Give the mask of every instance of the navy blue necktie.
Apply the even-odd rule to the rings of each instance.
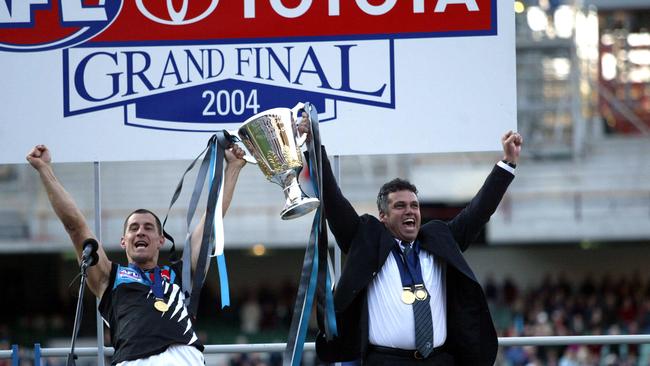
[[[414,315],[415,331],[415,342],[417,350],[423,358],[429,357],[433,349],[433,328],[429,293],[424,300],[416,299],[412,306]],[[423,278],[419,264],[419,258],[416,251],[411,244],[405,244],[403,253],[409,272],[414,275],[418,272],[417,277]],[[423,283],[415,285],[422,285],[425,292],[426,290]]]

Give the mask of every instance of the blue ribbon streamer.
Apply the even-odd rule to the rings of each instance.
[[[318,252],[314,249],[313,258],[313,264],[310,276],[310,279],[305,301],[301,317],[301,321],[297,338],[298,342],[297,342],[292,362],[292,366],[300,366],[302,362],[302,355],[306,333],[313,305],[313,301],[315,293],[318,275],[318,269],[319,265],[318,260]],[[315,247],[318,248],[318,235],[320,231],[320,214],[321,216],[320,208],[318,208],[314,217],[314,221],[313,226],[315,230],[311,233],[316,236]]]
[[[223,152],[234,139],[227,131],[223,130],[212,135],[206,147],[192,162],[183,174],[173,194],[167,213],[163,222],[163,234],[172,244],[170,251],[170,259],[173,263],[178,261],[175,251],[175,242],[172,236],[165,231],[165,227],[171,208],[179,197],[182,190],[184,180],[188,172],[192,170],[198,160],[203,156],[187,212],[187,230],[183,253],[182,288],[186,298],[185,302],[191,315],[196,316],[200,292],[207,273],[206,269],[210,259],[209,254],[210,250],[214,251],[216,233],[214,218],[216,209],[215,204],[219,199],[223,175],[223,161],[222,156]],[[191,242],[191,235],[189,228],[207,177],[209,181],[208,196],[204,228],[201,234],[201,244],[199,250],[199,258],[196,264],[195,276],[191,275],[190,267],[192,249]],[[227,274],[224,257],[216,260],[219,267],[220,279],[222,293],[222,303],[229,305],[229,287],[227,281]],[[208,170],[210,170],[210,175],[208,178]]]
[[[310,120],[312,124],[312,141],[309,146],[309,171],[312,177],[315,196],[321,200],[321,204],[316,210],[302,268],[300,282],[296,301],[283,362],[283,366],[300,366],[308,324],[314,301],[315,295],[318,289],[318,316],[319,328],[324,328],[329,337],[337,335],[337,331],[333,298],[331,287],[331,280],[327,266],[327,236],[321,237],[324,223],[323,212],[324,203],[321,197],[320,151],[321,151],[318,132],[318,118],[315,108],[310,103],[305,103],[305,109],[310,115]],[[325,308],[325,314],[322,313],[321,308]]]
[[[220,284],[221,304],[221,308],[223,309],[228,306],[230,306],[229,283],[225,257],[225,253],[216,256],[216,261],[218,269],[219,279]],[[214,173],[217,156],[217,149],[214,149],[211,157],[209,169],[210,175],[209,179],[211,185],[215,183],[214,180]],[[215,240],[216,242],[216,227],[214,230]],[[220,186],[223,182],[217,182]],[[217,218],[215,216],[215,223]]]
[[[325,295],[326,299],[326,314],[325,319],[328,332],[326,332],[329,336],[333,337],[338,335],[332,289],[332,282],[329,270],[327,270],[326,273]],[[312,177],[311,181],[316,197],[323,202],[320,190],[321,188],[321,175],[316,175],[314,171],[315,163],[308,162],[310,177]],[[317,227],[318,233],[319,236],[322,229],[320,223],[320,213],[322,205],[318,209],[318,213],[319,219]],[[315,147],[320,149],[320,144]],[[314,179],[314,177],[318,177],[318,179]],[[320,164],[320,161],[316,162]]]
[[[326,321],[330,331],[331,336],[337,336],[338,334],[335,313],[334,308],[334,304],[332,288],[332,283],[329,271],[328,269],[326,279],[326,288],[327,286],[326,295]]]
[[[216,260],[218,269],[220,284],[221,297],[222,309],[228,306],[230,306],[229,285],[227,269],[226,265],[225,254],[220,255],[216,256]]]

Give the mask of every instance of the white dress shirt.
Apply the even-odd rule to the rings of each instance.
[[[397,263],[392,252],[379,272],[368,287],[367,295],[369,316],[369,343],[373,345],[411,350],[415,349],[415,332],[412,306],[401,301],[401,296],[403,288]],[[443,345],[446,339],[446,295],[444,277],[445,266],[443,262],[424,249],[420,249],[419,258],[424,282],[429,294],[433,324],[434,348]]]

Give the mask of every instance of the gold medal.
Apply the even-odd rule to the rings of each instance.
[[[403,290],[401,297],[402,300],[405,304],[410,305],[414,303],[416,299],[416,295],[412,292],[410,288],[406,287]]]
[[[154,308],[159,311],[161,312],[165,312],[168,311],[169,307],[162,299],[157,299],[154,304]]]
[[[428,295],[428,293],[426,289],[423,284],[418,284],[414,286],[415,288],[415,296],[417,300],[422,301],[426,299]]]
[[[426,299],[428,295],[427,291],[423,288],[417,288],[414,295],[417,300],[422,301]]]

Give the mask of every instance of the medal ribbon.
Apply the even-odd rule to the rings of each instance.
[[[424,358],[429,356],[433,348],[433,327],[429,296],[423,283],[422,273],[419,260],[419,246],[417,240],[408,251],[402,252],[397,244],[393,247],[392,252],[396,259],[404,289],[403,297],[405,293],[411,293],[412,295],[409,300],[402,298],[403,302],[412,306],[414,321],[414,331],[416,351]],[[419,291],[423,292],[418,296]]]
[[[396,260],[400,275],[403,287],[407,287],[411,288],[417,284],[424,284],[419,258],[419,245],[417,241],[412,244],[412,247],[408,255],[404,255],[403,251],[400,249],[399,244],[395,243],[395,245],[391,250]]]
[[[155,298],[158,299],[164,300],[164,295],[162,283],[162,278],[160,269],[157,265],[154,269],[154,279],[151,288]]]
[[[129,267],[137,271],[148,286],[149,285],[151,290],[153,294],[156,299],[160,299],[164,301],[164,295],[162,279],[160,267],[156,266],[153,270],[153,281],[149,275],[150,273],[144,271],[139,267],[133,263],[129,263]]]

